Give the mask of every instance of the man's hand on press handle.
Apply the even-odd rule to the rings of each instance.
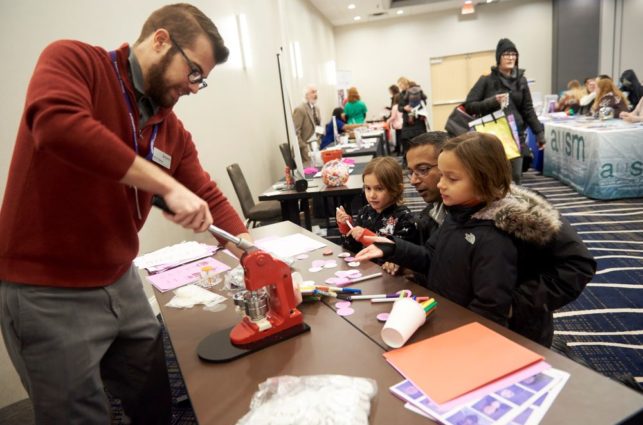
[[[177,183],[170,191],[163,195],[163,198],[168,207],[174,214],[163,212],[165,218],[185,228],[192,229],[196,232],[201,232],[206,231],[213,221],[208,204],[202,199],[182,185]]]

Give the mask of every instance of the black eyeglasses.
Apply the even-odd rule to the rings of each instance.
[[[434,165],[428,164],[424,165],[420,165],[415,169],[407,169],[407,175],[410,181],[410,178],[411,180],[414,174],[419,178],[422,178],[427,176],[430,171],[434,168],[437,167],[437,164]]]
[[[171,35],[170,40],[184,58],[186,61],[190,69],[190,73],[188,75],[188,79],[191,84],[199,84],[199,91],[207,87],[207,84],[203,76],[202,71],[199,66],[192,62],[188,57],[180,46],[175,41]]]

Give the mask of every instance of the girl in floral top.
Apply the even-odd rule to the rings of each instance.
[[[379,157],[371,160],[364,170],[363,177],[364,191],[368,204],[360,209],[354,223],[351,216],[341,207],[337,209],[336,218],[340,232],[343,237],[343,246],[356,253],[369,243],[363,237],[376,235],[385,237],[396,236],[415,243],[417,236],[417,230],[413,215],[407,207],[403,205],[403,172],[399,163],[391,157]]]

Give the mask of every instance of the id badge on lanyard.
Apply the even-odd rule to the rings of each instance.
[[[139,151],[138,138],[140,134],[136,127],[136,122],[134,116],[134,110],[132,102],[129,95],[126,90],[118,66],[117,56],[115,51],[110,51],[109,53],[117,77],[120,85],[122,95],[127,107],[131,129],[133,147],[137,155],[139,155]],[[154,147],[155,141],[158,134],[159,123],[153,125],[150,141],[149,153],[145,156],[146,160],[155,162],[170,170],[171,156]],[[134,186],[137,213],[139,220],[142,219],[138,196],[138,189]]]

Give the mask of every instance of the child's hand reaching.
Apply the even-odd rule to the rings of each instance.
[[[382,265],[382,269],[386,272],[393,276],[397,274],[400,270],[400,266],[394,263],[390,262],[386,262]]]
[[[363,236],[366,229],[360,226],[355,226],[349,231],[348,235],[353,237],[355,240],[359,241],[362,237]]]
[[[370,260],[376,258],[381,258],[383,255],[383,251],[372,242],[387,243],[393,244],[394,242],[386,238],[379,236],[364,236],[365,242],[370,242],[371,244],[359,252],[355,256],[355,261],[363,261]]]

